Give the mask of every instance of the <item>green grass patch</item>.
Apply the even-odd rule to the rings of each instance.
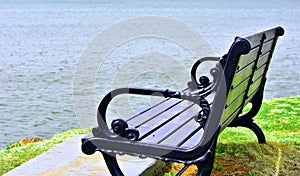
[[[296,97],[280,98],[276,98],[264,101],[260,110],[254,120],[262,129],[266,137],[267,142],[271,141],[285,144],[289,144],[300,145],[300,96],[294,96]],[[248,129],[241,127],[235,128],[227,128],[220,134],[219,138],[219,142],[227,143],[234,141],[239,143],[246,142],[251,142],[256,141],[256,137],[254,133]]]

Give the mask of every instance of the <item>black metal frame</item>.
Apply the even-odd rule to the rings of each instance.
[[[249,129],[254,132],[257,137],[258,141],[260,144],[264,144],[266,143],[266,139],[264,134],[261,128],[255,123],[253,118],[256,116],[260,109],[262,104],[263,98],[263,93],[265,85],[266,79],[267,78],[265,78],[262,83],[262,85],[259,90],[250,102],[251,102],[252,106],[250,110],[245,114],[239,117],[240,118],[236,118],[227,126],[230,127],[239,127],[237,126],[245,127]]]
[[[182,91],[176,91],[157,89],[129,88],[122,88],[116,89],[107,94],[102,100],[99,105],[97,114],[98,126],[92,129],[93,136],[82,139],[82,152],[89,155],[99,150],[102,154],[109,170],[112,175],[123,175],[116,158],[116,154],[127,154],[140,157],[149,157],[166,161],[180,162],[185,164],[185,167],[176,174],[181,175],[191,164],[195,164],[198,168],[198,175],[209,175],[212,170],[216,145],[219,133],[227,126],[232,127],[242,126],[250,129],[256,134],[259,143],[267,143],[262,130],[253,120],[260,108],[262,103],[264,87],[265,86],[267,69],[264,70],[263,78],[258,90],[249,102],[253,105],[250,111],[246,114],[239,117],[235,116],[226,120],[226,122],[220,121],[225,105],[228,93],[239,62],[240,56],[246,54],[252,49],[250,44],[247,39],[237,37],[231,47],[228,53],[221,58],[209,57],[199,59],[194,65],[191,70],[191,80],[188,84],[188,88]],[[199,105],[203,112],[201,116],[197,119],[204,131],[201,141],[195,146],[191,148],[185,148],[154,144],[145,143],[137,138],[133,140],[129,140],[120,135],[113,132],[108,128],[106,120],[106,111],[109,104],[113,98],[122,94],[134,94],[152,96],[160,96],[166,98],[173,98],[187,100]],[[196,72],[199,65],[206,61],[217,61],[217,66],[210,71],[214,79],[212,82],[203,77],[198,82],[196,76]],[[264,43],[265,33],[271,32],[275,31],[275,37],[269,58],[270,61],[278,36],[282,36],[284,32],[282,28],[278,27],[264,32],[260,40],[261,44],[260,51]],[[216,93],[214,102],[210,105],[206,102],[206,97],[213,92]],[[243,107],[248,97],[246,93],[243,99]],[[208,129],[216,129],[212,135]],[[255,70],[252,71],[251,78],[253,77]],[[245,89],[248,92],[250,85]],[[269,60],[266,67],[269,67]],[[240,110],[239,114],[243,113]]]

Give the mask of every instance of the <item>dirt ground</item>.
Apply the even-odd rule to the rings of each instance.
[[[262,175],[291,176],[300,176],[300,146],[296,145],[285,145],[273,143],[262,145],[251,143],[247,144],[235,145],[226,145],[226,149],[220,153],[215,157],[214,166],[213,170],[211,175],[216,176],[258,176]],[[171,176],[178,172],[183,166],[183,164],[175,163],[169,163],[165,165],[162,171],[162,175],[167,176]],[[183,175],[186,176],[196,175],[197,171],[197,166],[190,166],[184,173]]]
[[[215,162],[215,167],[213,170],[211,175],[214,176],[232,176],[230,175],[238,176],[242,176],[246,175],[250,173],[251,169],[246,163],[237,163],[236,161],[232,160],[228,160],[216,159]],[[183,164],[177,164],[169,163],[166,167],[165,173],[177,173],[183,166]],[[194,165],[192,165],[185,171],[183,175],[186,176],[196,175],[197,171],[197,167]]]

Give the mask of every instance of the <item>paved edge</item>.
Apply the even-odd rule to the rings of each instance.
[[[81,152],[81,138],[86,135],[77,135],[59,144],[38,156],[26,162],[5,174],[3,176],[28,175],[94,175],[109,176],[110,174],[108,170],[100,152],[96,152],[96,154],[90,156],[86,155]],[[150,158],[142,159],[125,155],[123,156],[118,156],[118,162],[121,168],[126,175],[141,175],[145,176],[157,174],[164,165],[164,162],[155,160]]]
[[[145,171],[141,173],[140,176],[150,176],[157,175],[165,165],[165,163],[163,161],[157,160],[153,165],[144,170]]]

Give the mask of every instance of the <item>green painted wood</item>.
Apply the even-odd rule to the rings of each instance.
[[[252,74],[254,66],[254,63],[251,63],[251,64],[241,70],[238,70],[236,74],[234,75],[231,86],[232,88],[232,86],[235,87],[246,79]]]
[[[239,64],[238,65],[239,69],[242,69],[249,64],[255,61],[256,60],[259,48],[256,48],[252,50],[248,53],[250,54],[244,55],[243,54],[240,58]]]
[[[269,61],[270,52],[265,53],[267,54],[261,56],[258,61],[257,66],[257,68],[259,68],[265,64]]]
[[[271,51],[274,40],[272,40],[268,42],[263,44],[262,50],[261,51],[261,55],[263,55],[268,52]]]
[[[231,117],[232,114],[236,111],[238,110],[236,109],[240,109],[242,108],[241,106],[243,102],[244,98],[245,92],[243,93],[236,99],[235,100],[232,104],[226,107],[225,105],[225,110],[223,112],[221,120],[222,123],[226,121],[230,116],[230,118],[234,118],[236,117]]]
[[[252,79],[253,81],[252,82],[256,81],[256,80],[264,74],[265,70],[266,68],[267,70],[267,66],[265,63],[264,65],[257,69],[254,74]]]
[[[260,77],[252,84],[251,85],[248,92],[247,96],[249,97],[256,92],[259,88],[261,84],[263,77],[262,75],[261,77]]]
[[[262,38],[264,34],[266,38],[265,41],[267,41],[274,38],[276,33],[276,28],[273,29],[271,29],[262,33],[257,34],[250,36],[246,38],[250,43],[251,44],[251,48],[255,48],[259,46]]]
[[[238,85],[236,87],[232,87],[229,93],[227,98],[226,103],[228,105],[232,104],[233,101],[243,93],[244,93],[247,88],[249,83],[250,77],[249,77],[246,79]]]

